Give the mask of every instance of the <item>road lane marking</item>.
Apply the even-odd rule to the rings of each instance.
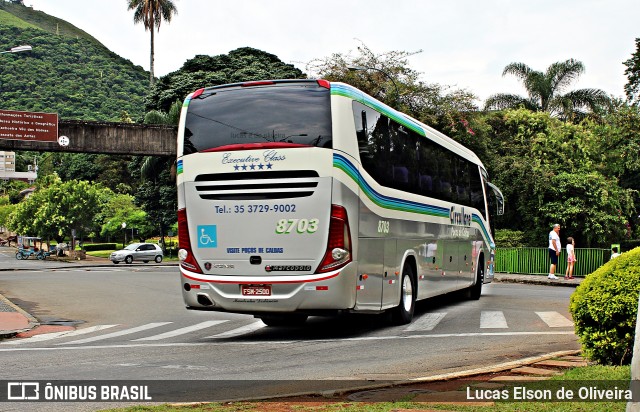
[[[485,328],[508,328],[508,327],[503,311],[482,311],[481,314],[480,324],[480,328],[484,329]]]
[[[225,332],[204,338],[205,339],[210,339],[227,338],[241,335],[249,333],[263,328],[268,326],[261,321],[257,321],[248,325],[241,327]]]
[[[404,339],[454,338],[463,337],[502,337],[509,336],[513,337],[518,336],[544,336],[575,335],[574,331],[548,331],[546,332],[496,332],[474,333],[428,334],[396,336],[360,337],[356,338],[325,339],[303,340],[279,340],[269,341],[261,340],[249,341],[245,340],[239,341],[232,341],[226,340],[218,342],[214,341],[206,342],[184,343],[146,343],[105,345],[65,346],[41,347],[22,347],[0,348],[0,352],[13,352],[69,350],[121,349],[126,348],[167,347],[187,347],[227,345],[241,345],[245,346],[256,345],[262,345],[299,344],[328,343]]]
[[[132,328],[104,335],[68,342],[62,343],[57,345],[76,344],[81,344],[88,343],[100,340],[108,339],[113,337],[117,337],[135,333],[146,330],[162,326],[173,322],[158,322],[156,323],[151,323],[137,327]]]
[[[559,313],[557,312],[534,312],[550,327],[573,327],[574,323]]]
[[[421,316],[412,323],[411,325],[404,329],[404,331],[429,331],[434,329],[445,316],[448,313],[429,313]]]
[[[36,335],[28,338],[11,340],[9,341],[0,342],[0,344],[21,344],[38,342],[50,340],[65,337],[78,336],[95,332],[107,329],[113,327],[118,326],[118,324],[111,325],[98,325],[90,327],[68,331],[54,332],[46,334]]]
[[[155,341],[174,337],[210,327],[222,323],[227,322],[227,320],[213,320],[203,322],[190,326],[178,329],[164,333],[152,336],[136,339],[131,341]]]

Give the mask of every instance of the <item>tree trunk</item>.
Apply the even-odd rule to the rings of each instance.
[[[153,86],[154,84],[154,26],[152,25],[150,29],[151,36],[150,37],[150,85]]]

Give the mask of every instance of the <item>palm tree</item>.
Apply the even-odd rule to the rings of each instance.
[[[153,87],[154,79],[154,27],[159,31],[160,25],[163,20],[170,22],[173,15],[178,13],[174,3],[170,0],[128,0],[128,10],[134,10],[134,24],[142,22],[146,30],[149,30],[151,34],[150,47],[150,83]]]
[[[485,110],[498,110],[521,107],[534,111],[544,111],[567,120],[572,120],[586,116],[585,108],[596,114],[605,106],[610,105],[610,99],[605,92],[599,89],[581,89],[562,94],[569,84],[578,78],[586,70],[581,62],[571,59],[562,62],[557,62],[548,67],[545,73],[533,70],[524,63],[512,63],[506,66],[503,72],[503,76],[510,74],[514,75],[522,81],[528,94],[528,98],[511,94],[496,94],[489,97],[485,104]]]

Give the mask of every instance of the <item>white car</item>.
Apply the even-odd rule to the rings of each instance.
[[[157,244],[149,243],[134,243],[125,247],[124,249],[113,252],[110,256],[110,259],[115,265],[123,261],[128,264],[130,264],[134,261],[142,261],[147,264],[150,261],[154,261],[157,263],[161,263],[163,258],[163,251]]]

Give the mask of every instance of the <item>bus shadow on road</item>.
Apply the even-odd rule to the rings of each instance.
[[[370,314],[360,314],[343,313],[333,316],[310,316],[305,323],[293,326],[265,326],[242,335],[225,338],[219,338],[215,341],[237,342],[274,341],[301,341],[364,338],[370,336],[374,337],[383,336],[391,332],[405,329],[409,325],[394,325],[390,311],[380,313]],[[468,300],[461,292],[454,292],[449,294],[423,300],[416,303],[414,314],[414,321],[421,316],[428,313],[445,309],[449,306],[463,303]],[[254,322],[260,322],[257,318]]]

